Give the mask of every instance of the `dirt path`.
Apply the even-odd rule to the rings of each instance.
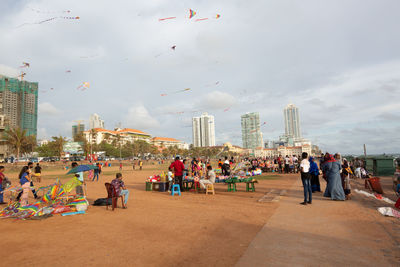
[[[258,199],[271,189],[279,190],[291,187],[295,179],[293,176],[281,176],[271,180],[264,180],[256,185],[257,192],[245,192],[245,184],[238,185],[239,193],[227,192],[227,185],[220,184],[216,185],[216,196],[184,192],[182,196],[173,197],[166,193],[145,191],[144,181],[148,176],[159,172],[155,166],[150,166],[142,171],[123,170],[125,182],[131,194],[127,210],[107,211],[105,207],[90,207],[85,215],[62,217],[58,215],[41,221],[18,221],[10,219],[0,220],[2,247],[0,251],[1,265],[32,266],[133,266],[232,266],[238,261],[250,243],[279,205],[275,202],[269,203],[259,203]],[[104,182],[109,182],[118,170],[116,167],[103,169],[106,175],[102,175],[99,182],[88,182],[88,198],[91,203],[96,199],[105,196]],[[42,185],[51,183],[55,179],[43,179]],[[65,171],[51,171],[51,175],[66,173]]]
[[[236,266],[400,266],[400,235],[399,220],[382,216],[375,209],[379,206],[390,206],[378,200],[372,200],[353,193],[353,200],[344,202],[327,200],[319,193],[314,194],[313,204],[305,206],[299,205],[303,198],[301,181],[297,180],[289,191],[287,195],[281,199],[280,206],[251,243],[244,255],[238,262]]]

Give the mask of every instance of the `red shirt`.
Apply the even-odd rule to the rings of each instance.
[[[172,169],[173,167],[174,171],[174,175],[177,176],[181,176],[183,175],[184,165],[180,160],[175,160],[170,166],[169,168]]]
[[[1,171],[0,174],[0,185],[2,182],[4,177],[5,177],[3,173]]]

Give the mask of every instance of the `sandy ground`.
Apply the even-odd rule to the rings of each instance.
[[[296,178],[292,176],[282,176],[272,180],[264,180],[256,185],[256,192],[245,192],[245,184],[238,185],[239,193],[227,192],[227,185],[216,184],[216,195],[195,194],[191,192],[173,197],[167,193],[155,192],[146,192],[144,181],[148,176],[157,173],[156,166],[145,166],[144,170],[140,171],[125,167],[123,171],[124,181],[131,193],[127,209],[106,210],[106,207],[91,206],[85,215],[68,216],[64,217],[59,215],[40,221],[24,221],[9,219],[0,220],[2,244],[0,251],[1,263],[7,265],[12,264],[22,266],[28,265],[39,266],[69,265],[78,266],[126,266],[130,265],[149,266],[206,266],[232,266],[237,262],[253,239],[279,205],[278,203],[260,203],[256,201],[272,188],[280,189],[290,188]],[[106,196],[104,182],[110,182],[119,168],[105,168],[99,182],[88,182],[88,199],[92,204],[95,199]],[[55,179],[45,179],[47,175],[52,178],[57,174],[64,174],[64,170],[44,171],[42,185],[51,183]]]
[[[315,193],[312,205],[303,206],[298,204],[303,198],[301,181],[297,180],[289,191],[287,196],[281,200],[280,206],[252,242],[242,258],[238,262],[237,266],[400,266],[400,234],[399,219],[382,216],[375,208],[385,206],[391,206],[385,202],[353,193],[353,200],[344,202],[328,200],[322,197],[322,193]],[[388,196],[395,197],[391,190],[391,177],[381,179]],[[353,188],[362,189],[363,181],[353,181]]]

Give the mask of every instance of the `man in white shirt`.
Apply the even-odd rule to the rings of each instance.
[[[310,165],[308,158],[308,154],[306,152],[302,152],[302,160],[300,165],[301,177],[304,189],[304,201],[305,202],[299,203],[303,205],[311,204],[312,202],[312,195],[311,182],[311,178],[309,173]]]
[[[215,182],[216,176],[214,171],[213,171],[211,165],[207,166],[207,175],[205,179],[201,179],[199,182],[202,188],[205,189],[207,184],[214,184]]]

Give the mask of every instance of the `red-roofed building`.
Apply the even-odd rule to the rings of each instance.
[[[184,142],[181,141],[173,138],[161,137],[154,137],[151,139],[151,143],[156,146],[162,149],[163,148],[174,146],[176,146],[181,149],[187,149],[185,146]]]
[[[134,129],[126,128],[122,129],[110,130],[99,128],[95,128],[84,132],[85,139],[89,142],[99,144],[105,140],[107,143],[111,143],[115,140],[121,139],[121,144],[131,143],[138,140],[142,140],[150,143],[151,135],[142,131]]]

